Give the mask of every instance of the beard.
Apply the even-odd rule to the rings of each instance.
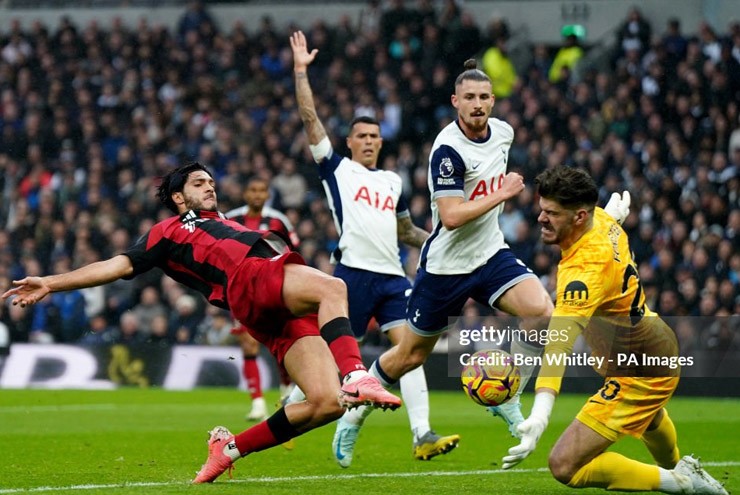
[[[214,195],[214,200],[212,206],[205,206],[204,201],[198,198],[193,197],[184,195],[184,201],[185,207],[189,210],[217,211],[217,201]]]

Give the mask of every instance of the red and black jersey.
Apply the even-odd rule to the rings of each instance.
[[[291,249],[294,250],[298,248],[300,241],[294,230],[293,226],[287,216],[275,209],[267,206],[263,207],[262,211],[260,216],[247,216],[248,210],[248,206],[244,206],[231,210],[225,214],[226,218],[233,220],[243,225],[252,230],[271,231],[275,232],[285,239],[289,239]]]
[[[130,258],[134,271],[130,279],[157,266],[175,280],[202,293],[213,305],[230,310],[227,298],[227,288],[237,268],[255,246],[252,254],[262,257],[280,254],[288,250],[286,243],[277,236],[269,232],[251,230],[236,222],[227,219],[219,212],[191,210],[179,216],[169,218],[155,225],[123,254]]]

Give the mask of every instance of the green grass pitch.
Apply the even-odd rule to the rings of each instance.
[[[108,495],[173,494],[380,494],[431,493],[435,495],[474,493],[519,494],[543,494],[576,493],[552,479],[545,469],[548,450],[579,409],[587,396],[565,395],[558,399],[551,423],[536,452],[514,472],[500,472],[500,459],[514,442],[501,421],[490,416],[460,392],[432,392],[431,397],[432,426],[441,434],[460,433],[461,445],[451,453],[426,462],[413,460],[406,410],[373,413],[360,436],[352,468],[340,469],[332,458],[330,445],[335,425],[328,425],[296,439],[296,448],[292,452],[279,447],[251,455],[237,462],[233,481],[224,475],[212,485],[191,486],[189,482],[206,457],[206,431],[219,423],[238,433],[249,425],[242,420],[249,407],[244,392],[224,389],[204,389],[188,392],[171,392],[154,389],[122,389],[113,391],[0,390],[0,494],[104,494]],[[740,494],[740,400],[673,397],[668,408],[677,427],[682,454],[696,453],[714,476],[726,483],[728,490]],[[649,454],[639,441],[624,438],[613,449],[649,463]],[[577,493],[605,493],[600,490],[581,490]],[[525,411],[530,408],[531,398],[525,397]],[[276,392],[268,392],[268,401],[276,399]]]

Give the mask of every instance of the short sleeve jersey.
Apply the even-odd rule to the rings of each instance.
[[[339,236],[338,246],[332,254],[332,260],[349,267],[384,274],[405,276],[400,259],[397,230],[398,218],[409,216],[408,208],[402,192],[402,181],[399,175],[394,172],[368,168],[348,158],[341,156],[330,150],[327,156],[318,162],[319,172]]]
[[[498,223],[498,217],[503,208],[502,203],[480,217],[454,230],[448,230],[442,225],[436,203],[437,199],[444,197],[460,197],[467,201],[480,200],[500,188],[507,169],[508,154],[514,135],[512,127],[500,119],[490,118],[489,123],[489,135],[480,141],[467,138],[456,121],[446,126],[436,138],[430,154],[428,180],[432,203],[433,231],[423,247],[420,258],[420,266],[430,273],[442,275],[466,274],[483,265],[501,249],[507,247]]]
[[[124,254],[130,258],[134,271],[130,279],[157,266],[175,280],[201,293],[214,305],[229,310],[228,287],[238,268],[256,242],[263,238],[277,252],[282,252],[286,245],[278,245],[279,239],[268,232],[252,231],[236,222],[227,219],[218,212],[190,210],[181,215],[169,218],[154,225],[149,232],[140,237]]]

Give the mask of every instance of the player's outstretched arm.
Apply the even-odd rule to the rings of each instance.
[[[520,435],[520,444],[513,447],[508,450],[508,455],[503,457],[503,469],[509,469],[517,465],[527,457],[534,451],[541,436],[547,427],[556,396],[556,391],[548,388],[541,388],[536,391],[534,402],[530,416],[516,427]]]
[[[296,95],[300,117],[303,122],[309,141],[309,145],[316,145],[324,139],[327,135],[325,130],[317,114],[311,87],[308,80],[307,71],[308,66],[312,63],[318,52],[317,48],[308,52],[306,37],[302,31],[296,31],[290,38],[290,44],[293,52],[294,64],[295,87]]]
[[[413,247],[421,248],[421,247],[430,234],[426,231],[414,225],[409,216],[398,218],[397,227],[398,239],[402,242]]]
[[[12,304],[23,307],[39,302],[51,292],[57,292],[101,285],[108,283],[133,273],[133,266],[129,257],[124,255],[119,255],[107,260],[93,263],[67,273],[43,277],[29,277],[13,282],[14,287],[2,294],[3,300],[13,296]]]

